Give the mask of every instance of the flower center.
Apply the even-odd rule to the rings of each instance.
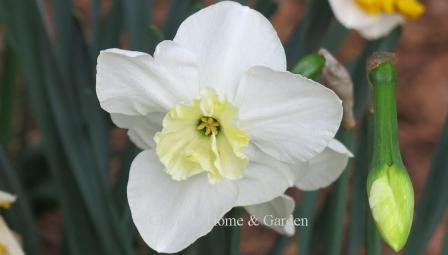
[[[179,104],[166,114],[163,121],[163,129],[155,135],[156,151],[159,158],[165,167],[165,171],[175,180],[185,180],[194,175],[207,172],[209,182],[215,183],[225,178],[234,180],[243,177],[248,160],[243,151],[248,145],[249,137],[237,127],[238,113],[236,107],[225,99],[221,99],[212,88],[202,91],[200,96],[190,104]]]
[[[421,3],[416,0],[355,0],[359,7],[368,13],[373,15],[377,15],[381,13],[385,13],[390,14],[397,13],[402,15],[409,19],[413,19],[417,18],[423,14],[425,7]]]
[[[198,120],[197,130],[201,132],[203,135],[207,136],[214,135],[218,135],[220,127],[220,125],[218,121],[215,118],[211,117],[203,116],[205,117],[201,117],[199,121]]]

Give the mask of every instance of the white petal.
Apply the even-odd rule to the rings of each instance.
[[[174,39],[177,43],[193,52],[198,58],[200,73],[200,84],[201,88],[210,87],[215,88],[219,94],[232,98],[239,81],[245,72],[254,65],[268,66],[274,69],[286,70],[286,59],[284,50],[276,32],[269,21],[262,15],[256,11],[231,1],[224,1],[210,6],[199,11],[188,18],[181,25]]]
[[[308,162],[298,165],[298,168],[296,172],[297,175],[295,185],[302,190],[315,190],[329,185],[339,177],[345,168],[350,157],[353,157],[352,153],[341,143],[335,139],[331,141],[326,149]]]
[[[141,236],[150,247],[159,252],[172,253],[177,252],[185,248],[196,240],[210,231],[220,218],[233,207],[237,194],[237,189],[231,182],[223,181],[217,184],[210,184],[204,174],[191,177],[185,181],[175,181],[163,171],[163,167],[157,158],[154,150],[148,150],[140,153],[133,161],[130,172],[127,193],[133,220]]]
[[[295,205],[295,201],[290,197],[286,195],[282,195],[268,202],[260,204],[245,207],[248,212],[252,215],[256,217],[260,223],[267,226],[280,233],[291,236],[295,233],[294,225],[292,219],[292,215]],[[282,227],[271,223],[271,221],[276,219],[280,219],[286,223]]]
[[[265,153],[253,145],[249,145],[246,154],[250,160],[244,176],[241,180],[235,181],[239,188],[239,195],[235,206],[244,206],[262,203],[269,201],[283,194],[287,188],[293,186],[295,176],[294,169],[284,163],[279,161]]]
[[[154,113],[149,113],[144,116],[142,115],[134,115],[136,116],[122,114],[112,113],[111,118],[115,125],[121,128],[128,129],[128,135],[131,141],[138,147],[142,149],[147,149],[156,147],[153,138],[156,132],[162,130],[162,121],[165,114],[156,112]]]
[[[154,57],[157,63],[163,65],[169,72],[169,78],[174,85],[174,90],[175,96],[182,98],[183,102],[188,103],[199,95],[200,90],[198,83],[198,68],[197,57],[190,51],[185,48],[183,48],[173,41],[166,40],[159,43],[156,48],[154,53]]]
[[[18,242],[14,236],[12,232],[6,224],[3,218],[3,217],[0,216],[0,242],[6,249],[6,253],[4,254],[13,255],[23,255],[24,253]]]
[[[111,113],[118,113],[130,115],[145,115],[151,112],[166,112],[173,106],[181,101],[191,101],[192,94],[197,95],[199,91],[197,83],[197,68],[195,68],[195,59],[192,54],[171,42],[161,42],[158,47],[156,59],[145,53],[115,49],[109,49],[101,52],[98,58],[97,71],[96,91],[101,105],[103,109]]]
[[[250,136],[252,142],[256,144],[260,149],[278,159],[286,162],[295,164],[301,161],[309,160],[323,150],[334,136],[339,127],[342,116],[342,107],[341,102],[334,92],[316,82],[288,72],[281,72],[262,67],[254,67],[247,72],[238,89],[235,104],[240,110],[240,128]]]
[[[398,15],[389,15],[383,14],[381,19],[376,23],[358,28],[359,33],[364,37],[371,40],[380,38],[381,37],[385,36],[391,32],[394,28],[402,24],[404,21],[403,17]]]
[[[373,15],[369,14],[363,10],[356,4],[355,0],[328,0],[336,17],[344,26],[350,29],[354,29],[359,31],[363,36],[369,39],[375,39],[385,35],[391,31],[395,27],[404,22],[404,19],[400,15],[396,14],[387,14]]]
[[[368,25],[373,24],[378,22],[380,15],[370,15],[359,7],[355,1],[356,0],[329,0],[330,5],[336,18],[345,26],[349,28],[357,28]]]

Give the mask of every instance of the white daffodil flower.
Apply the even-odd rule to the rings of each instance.
[[[323,182],[319,184],[307,170],[310,163],[305,163],[326,151],[326,147],[331,145],[342,118],[341,102],[334,92],[313,81],[286,71],[286,59],[284,50],[274,29],[267,19],[259,13],[234,2],[225,1],[205,8],[186,19],[181,25],[173,41],[163,41],[157,46],[153,56],[144,53],[115,49],[103,50],[98,58],[97,73],[97,94],[102,108],[111,114],[112,121],[119,127],[128,129],[129,138],[143,150],[133,161],[130,172],[127,193],[133,220],[141,236],[149,246],[160,252],[172,253],[180,251],[211,230],[218,221],[233,207],[254,205],[268,202],[282,195],[302,173],[308,173],[307,179],[315,181],[311,186],[318,188],[332,178],[333,173],[316,172]]]
[[[0,216],[0,255],[23,255],[24,253],[13,233],[7,225],[2,216]],[[6,192],[0,191],[0,208],[6,209],[10,207],[12,203],[16,200],[16,197]]]
[[[415,19],[422,15],[424,11],[424,6],[416,0],[328,0],[337,19],[347,28],[356,30],[364,37],[368,39],[376,39],[386,35],[390,32],[397,26],[403,23],[406,19],[410,20]]]

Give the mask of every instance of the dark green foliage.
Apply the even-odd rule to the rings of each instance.
[[[2,77],[0,79],[0,145],[7,146],[10,140],[12,129],[13,124],[12,120],[14,108],[14,99],[16,96],[15,94],[17,90],[16,75],[17,70],[16,61],[12,48],[8,44],[5,49],[3,64],[2,62],[3,69],[1,73]]]
[[[292,67],[301,58],[305,55],[317,51],[321,45],[322,41],[330,23],[333,19],[333,15],[331,9],[327,0],[313,0],[308,2],[306,13],[304,16],[296,26],[292,33],[290,38],[285,47],[286,54],[289,67]]]
[[[407,255],[412,255],[423,254],[428,243],[435,231],[448,207],[448,196],[442,195],[440,194],[448,194],[448,119],[447,119],[444,126],[439,142],[436,148],[430,170],[426,181],[425,186],[420,203],[416,211],[414,223],[405,253]]]

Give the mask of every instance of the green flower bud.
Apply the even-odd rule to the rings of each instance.
[[[164,36],[163,33],[157,26],[153,25],[149,25],[147,28],[147,31],[149,35],[149,39],[150,38],[156,42],[159,42],[164,40]]]
[[[392,164],[394,165],[384,165],[373,170],[368,178],[368,191],[369,203],[372,215],[385,242],[396,252],[400,251],[405,245],[410,232],[413,217],[414,195],[412,184],[405,168]]]
[[[412,184],[401,158],[397,133],[397,118],[395,94],[396,72],[394,66],[387,59],[381,63],[378,63],[369,73],[369,78],[374,87],[374,120],[375,124],[374,133],[373,158],[371,168],[367,182],[367,190],[369,199],[369,203],[372,214],[383,240],[396,252],[400,251],[406,243],[412,225],[414,205],[414,194]]]
[[[293,73],[300,74],[308,78],[313,79],[317,78],[320,75],[325,64],[325,58],[322,56],[318,54],[311,54],[304,57],[296,64],[292,70]]]

